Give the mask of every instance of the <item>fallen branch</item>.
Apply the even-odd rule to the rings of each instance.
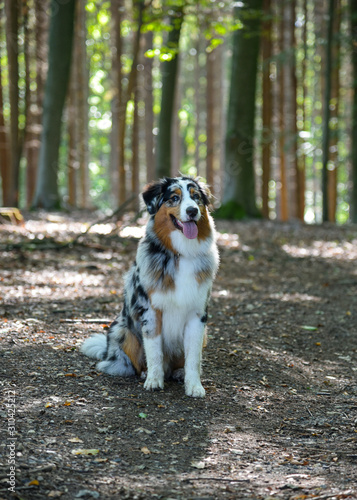
[[[4,246],[0,249],[3,251],[13,250],[15,249],[22,250],[27,248],[31,249],[50,250],[60,250],[64,248],[70,248],[74,246],[79,243],[79,240],[88,234],[92,227],[98,224],[102,224],[108,221],[117,216],[121,213],[137,198],[137,195],[132,195],[110,215],[98,219],[88,226],[85,232],[79,234],[71,240],[65,243],[61,242],[56,242],[53,238],[35,239],[29,241],[18,243],[12,243]],[[111,235],[115,230],[110,233]]]
[[[108,319],[104,318],[104,319],[97,318],[89,319],[85,318],[83,319],[60,319],[60,323],[74,324],[81,323],[91,324],[92,323],[107,324],[112,322],[112,319]]]
[[[188,478],[182,479],[183,482],[192,481],[199,481],[203,480],[212,481],[231,482],[250,482],[250,479],[238,479],[226,478],[206,477],[199,477],[195,478]]]
[[[100,219],[98,219],[88,226],[88,227],[84,233],[81,233],[77,235],[74,239],[62,245],[65,247],[69,247],[75,245],[81,237],[85,236],[89,232],[92,227],[98,224],[103,224],[108,221],[112,219],[113,217],[117,216],[127,208],[137,197],[137,195],[133,195],[129,198],[122,204],[110,215]]]

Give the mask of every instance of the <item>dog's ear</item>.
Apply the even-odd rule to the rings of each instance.
[[[206,206],[209,206],[211,203],[212,195],[208,186],[208,185],[203,182],[200,177],[199,177],[195,179],[195,181],[199,188],[202,198],[203,201]]]
[[[154,215],[160,207],[160,202],[162,198],[163,190],[163,181],[156,181],[152,182],[144,187],[142,194],[143,199],[146,205],[148,211],[150,215]]]

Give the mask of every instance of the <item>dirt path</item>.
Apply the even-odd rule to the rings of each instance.
[[[208,324],[209,343],[204,355],[203,380],[207,395],[203,401],[185,397],[182,384],[167,382],[164,391],[147,394],[140,379],[111,378],[96,371],[94,363],[80,354],[78,348],[85,337],[106,328],[119,309],[123,274],[132,261],[140,231],[126,223],[121,229],[121,238],[92,233],[86,240],[86,245],[58,250],[39,248],[33,238],[47,235],[61,240],[75,236],[84,227],[78,214],[70,220],[57,216],[29,221],[24,229],[0,226],[1,265],[0,276],[1,403],[0,498],[38,499],[49,498],[73,499],[77,498],[250,499],[310,499],[357,498],[357,227],[308,227],[258,222],[244,223],[218,223],[222,265],[214,287]],[[15,494],[8,491],[10,474],[16,474]],[[107,225],[94,228],[104,233],[112,228]],[[15,419],[15,434],[11,435],[12,415]],[[21,250],[10,246],[25,241]],[[8,462],[14,454],[15,470]],[[10,413],[13,403],[17,413]]]

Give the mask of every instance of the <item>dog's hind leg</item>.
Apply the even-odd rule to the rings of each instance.
[[[132,376],[136,374],[135,369],[128,355],[124,351],[122,347],[124,341],[129,332],[121,325],[120,318],[119,321],[114,321],[109,330],[107,336],[107,351],[105,356],[102,361],[97,364],[97,369],[111,375],[126,376]]]

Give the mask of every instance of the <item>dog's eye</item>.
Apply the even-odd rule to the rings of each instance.
[[[178,195],[175,195],[171,197],[171,201],[175,203],[179,201],[179,199],[180,199]]]
[[[199,201],[200,199],[200,197],[198,193],[194,193],[192,197],[194,199],[192,200]]]

